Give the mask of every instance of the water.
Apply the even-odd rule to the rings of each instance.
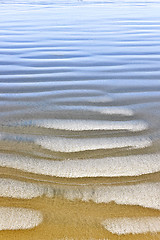
[[[115,1],[86,0],[82,1],[20,0],[0,0],[0,7],[0,216],[0,240],[9,240],[16,239],[27,240],[80,239],[133,240],[160,239],[160,113],[160,1],[127,0]]]

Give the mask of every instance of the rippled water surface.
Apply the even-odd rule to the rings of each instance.
[[[36,240],[73,239],[140,240],[160,240],[160,83],[160,2],[155,0],[105,0],[86,0],[82,1],[72,0],[0,0],[0,240]]]

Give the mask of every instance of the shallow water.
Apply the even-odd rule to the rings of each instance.
[[[115,1],[86,0],[82,1],[20,0],[0,0],[0,217],[0,240],[7,240],[18,239],[25,240],[82,239],[145,240],[160,239],[160,89],[160,1],[131,1],[127,0]]]

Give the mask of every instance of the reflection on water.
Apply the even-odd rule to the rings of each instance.
[[[77,239],[101,239],[130,240],[160,239],[160,121],[160,15],[160,1],[127,0],[117,1],[86,0],[82,1],[73,0],[69,1],[63,0],[57,1],[25,0],[0,0],[1,7],[0,32],[0,216],[0,240],[25,239],[30,240]]]

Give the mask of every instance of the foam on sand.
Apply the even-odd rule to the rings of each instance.
[[[117,186],[113,185],[103,186],[92,186],[84,187],[81,189],[74,188],[64,189],[63,194],[65,198],[72,200],[79,199],[77,200],[88,201],[86,202],[91,201],[98,203],[108,203],[113,201],[117,203],[117,204],[126,205],[136,205],[144,207],[156,209],[160,210],[160,183],[139,183],[141,184],[123,185]]]
[[[77,152],[91,150],[105,149],[124,148],[128,148],[132,149],[143,148],[148,147],[152,145],[152,140],[148,137],[142,137],[138,136],[140,137],[122,137],[116,138],[118,137],[108,138],[85,138],[81,139],[75,138],[62,138],[58,137],[48,138],[44,137],[35,139],[34,142],[39,145],[43,148],[48,149],[52,151],[59,152]]]
[[[114,234],[119,234],[117,235],[126,234],[140,234],[149,232],[154,233],[155,233],[160,231],[160,217],[144,217],[142,218],[120,218],[106,219],[102,224],[106,229]]]
[[[19,181],[11,179],[1,178],[0,179],[0,197],[8,197],[17,198],[30,199],[35,197],[42,196],[44,193],[43,189],[36,184],[32,183]]]
[[[36,126],[40,127],[57,129],[62,130],[78,131],[82,131],[91,130],[89,131],[96,130],[124,130],[131,131],[133,132],[146,130],[148,128],[148,124],[146,122],[138,120],[124,121],[111,121],[91,120],[86,120],[58,119],[44,119],[42,120],[32,120],[18,123],[19,125],[26,126]]]
[[[117,185],[119,186],[113,185],[82,185],[84,186],[78,185],[73,186],[71,185],[54,185],[56,186],[45,184],[40,184],[18,181],[18,180],[2,178],[0,182],[0,197],[9,197],[23,199],[30,199],[41,196],[45,195],[48,197],[62,196],[63,197],[70,200],[79,200],[87,202],[92,201],[98,203],[108,203],[112,201],[116,202],[117,204],[132,205],[137,205],[145,207],[152,208],[160,210],[160,183],[144,183],[128,185]]]
[[[54,161],[50,160],[37,159],[19,156],[18,155],[6,154],[0,153],[0,167],[8,167],[18,169],[20,170],[37,174],[42,174],[51,176],[71,178],[92,177],[105,177],[128,176],[135,176],[152,173],[160,171],[160,154],[152,154],[129,156],[115,157],[111,157],[100,159],[73,160]]]
[[[110,137],[90,138],[86,138],[56,137],[32,135],[31,136],[19,134],[8,134],[1,133],[0,136],[0,140],[2,141],[23,142],[29,142],[41,146],[42,148],[57,152],[66,152],[66,153],[86,151],[102,149],[114,149],[118,148],[135,149],[140,149],[144,148],[149,147],[152,145],[152,141],[150,137],[148,136],[144,136],[114,137]]]
[[[12,230],[25,229],[29,229],[33,228],[37,226],[42,222],[43,218],[42,214],[38,211],[29,209],[22,208],[8,207],[0,207],[0,230]]]

